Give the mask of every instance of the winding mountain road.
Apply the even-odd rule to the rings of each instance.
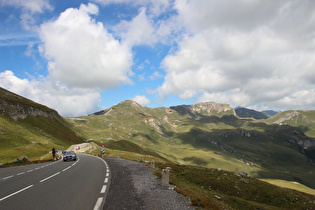
[[[55,209],[64,210],[74,209],[78,210],[95,209],[93,210],[106,209],[116,210],[125,209],[176,209],[180,210],[189,209],[194,209],[190,204],[190,199],[179,194],[175,191],[161,186],[161,183],[149,168],[140,163],[119,158],[115,159],[102,159],[91,155],[78,154],[78,160],[74,162],[66,162],[60,161],[3,168],[0,169],[0,209],[49,210]]]
[[[97,157],[86,155],[78,155],[78,160],[74,162],[67,162],[59,161],[47,163],[35,164],[0,169],[0,209],[55,209],[102,209],[108,189],[108,185],[110,173],[106,162],[102,159]]]

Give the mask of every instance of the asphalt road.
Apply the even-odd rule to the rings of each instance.
[[[32,210],[41,209],[77,209],[98,209],[103,207],[109,186],[109,182],[110,172],[106,162],[100,158],[86,155],[78,155],[78,160],[69,162],[58,161],[54,162],[28,165],[15,167],[4,168],[0,169],[0,209],[28,209]]]
[[[115,158],[106,160],[111,170],[109,190],[103,210],[120,210],[124,209],[133,210],[133,209],[140,210],[157,210],[161,209],[166,210],[187,210],[194,209],[191,205],[190,198],[188,198],[167,187],[161,187],[161,180],[157,178],[149,168],[149,167],[135,161],[132,161],[119,158]]]

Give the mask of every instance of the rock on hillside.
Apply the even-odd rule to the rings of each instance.
[[[15,120],[20,119],[24,119],[29,116],[43,116],[47,118],[53,118],[60,119],[61,117],[56,111],[45,106],[36,103],[30,100],[18,95],[4,89],[0,87],[0,115],[4,116],[8,116]]]

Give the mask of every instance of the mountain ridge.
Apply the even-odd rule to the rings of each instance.
[[[72,144],[84,142],[82,138],[76,135],[71,125],[54,110],[11,92],[0,87],[0,163],[10,163],[15,159],[22,155],[27,156],[32,161],[44,158],[52,158],[48,155],[48,151],[54,147],[57,149],[65,149]]]
[[[273,120],[267,119],[242,118],[237,116],[229,105],[210,102],[193,105],[184,105],[154,108],[144,107],[132,101],[125,101],[107,109],[104,115],[94,115],[81,118],[86,121],[80,124],[80,120],[70,122],[86,130],[86,135],[99,142],[127,140],[136,144],[143,148],[153,150],[166,159],[181,164],[193,164],[211,167],[217,167],[232,171],[243,170],[254,176],[262,178],[276,178],[296,181],[315,188],[315,183],[311,175],[315,172],[315,142],[313,138],[305,135],[301,127],[282,124],[275,124]]]
[[[10,148],[15,151],[28,149],[31,154],[35,151],[28,148],[35,147],[42,152],[46,152],[53,146],[61,148],[74,142],[82,142],[83,138],[92,139],[99,144],[104,144],[115,149],[122,149],[126,146],[131,150],[141,151],[161,159],[180,164],[197,165],[215,168],[220,168],[231,171],[247,171],[252,177],[282,179],[300,182],[315,189],[315,182],[312,175],[315,171],[314,163],[315,157],[314,139],[304,134],[306,127],[286,125],[284,120],[281,125],[273,123],[284,114],[279,113],[271,118],[256,120],[252,118],[241,118],[236,115],[230,105],[211,102],[192,105],[181,105],[168,108],[164,107],[152,108],[142,106],[133,101],[127,100],[107,109],[99,115],[94,115],[71,118],[62,118],[58,121],[44,115],[29,114],[25,117],[14,119],[7,113],[0,115],[1,124],[6,126],[0,126],[0,148]],[[313,112],[300,112],[292,118],[295,123],[303,122],[312,122]],[[26,100],[26,104],[36,107],[41,105]],[[53,110],[43,106],[44,111],[50,112]],[[308,114],[305,121],[303,117],[295,118],[304,114]],[[71,129],[76,129],[76,135]],[[18,96],[18,100],[24,100]],[[126,142],[130,142],[128,147]]]

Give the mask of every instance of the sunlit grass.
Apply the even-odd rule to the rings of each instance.
[[[275,185],[286,188],[292,189],[303,192],[310,194],[315,196],[315,189],[310,188],[297,182],[288,181],[284,180],[270,179],[261,179],[264,181],[272,184]]]

